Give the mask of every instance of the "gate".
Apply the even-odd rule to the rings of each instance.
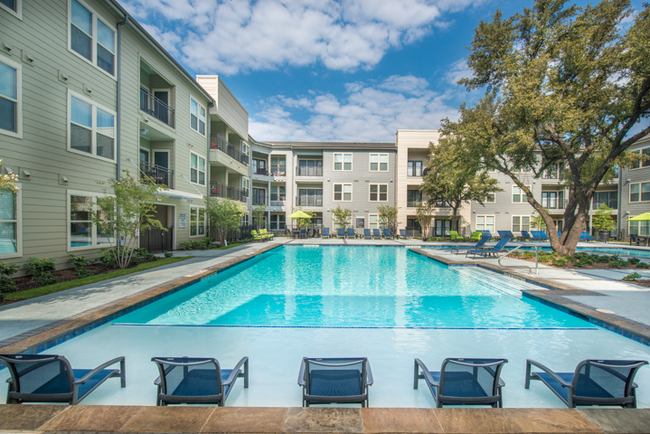
[[[173,250],[173,226],[165,229],[149,229],[143,232],[140,237],[140,248],[146,248],[149,253],[158,253]]]

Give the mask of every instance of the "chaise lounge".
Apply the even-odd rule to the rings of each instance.
[[[368,407],[368,387],[374,384],[369,362],[366,357],[350,358],[310,358],[304,357],[301,364],[298,380],[298,385],[303,387],[303,408],[315,404],[352,403],[359,404],[363,407]]]
[[[466,251],[466,258],[470,253],[474,257],[477,255],[486,256],[484,257],[493,256],[497,256],[498,253],[502,251],[505,246],[512,238],[501,238],[494,247],[485,249],[474,249]]]

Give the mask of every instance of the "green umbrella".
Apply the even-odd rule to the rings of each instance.
[[[297,211],[287,217],[294,218],[306,218],[311,219],[312,216],[300,210]]]
[[[628,219],[628,221],[650,221],[650,212],[646,212],[644,213]]]

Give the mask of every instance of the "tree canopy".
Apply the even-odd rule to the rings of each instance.
[[[533,6],[507,19],[498,10],[489,22],[481,21],[475,32],[468,61],[474,77],[460,81],[468,90],[485,89],[485,95],[472,107],[461,105],[459,121],[443,120],[443,132],[446,137],[455,137],[456,151],[470,158],[479,157],[484,168],[497,170],[509,176],[526,194],[528,202],[543,218],[548,228],[553,249],[561,255],[573,253],[587,222],[590,202],[599,184],[611,176],[614,165],[629,162],[627,148],[650,132],[650,44],[650,6],[645,2],[641,11],[632,11],[628,0],[604,0],[594,6],[576,7],[563,0],[536,0]],[[564,183],[569,193],[564,215],[564,230],[559,238],[552,218],[532,192],[525,176],[540,178],[545,171],[561,164],[564,168]]]
[[[228,199],[207,198],[207,213],[209,217],[211,227],[212,227],[216,230],[218,239],[221,243],[223,245],[229,231],[236,230],[239,226],[243,212],[238,202]]]

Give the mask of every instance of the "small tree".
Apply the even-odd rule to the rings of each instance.
[[[111,179],[106,183],[102,182],[98,184],[108,184],[110,190],[106,188],[106,196],[97,198],[90,208],[89,212],[92,223],[96,226],[99,233],[106,237],[115,254],[115,263],[120,268],[125,268],[130,264],[134,251],[138,246],[138,240],[141,232],[152,228],[163,229],[162,224],[155,217],[155,206],[154,201],[159,187],[150,183],[141,184],[125,170],[125,175],[118,180]]]
[[[266,207],[263,205],[259,205],[252,208],[252,212],[253,224],[258,230],[260,226],[264,225],[264,219],[266,215]]]
[[[299,218],[295,219],[297,226],[302,229],[308,227],[312,222],[312,218],[316,217],[316,213],[311,211],[303,211],[304,212],[309,215],[310,215],[310,218]],[[296,211],[300,210],[301,212],[302,210],[299,207]]]
[[[426,239],[428,234],[430,225],[433,218],[433,213],[435,206],[434,201],[428,200],[430,201],[423,201],[417,202],[416,211],[417,219],[421,227],[423,240]]]
[[[599,207],[596,211],[592,218],[592,224],[594,229],[599,232],[602,231],[611,231],[616,228],[616,224],[614,219],[611,213],[612,209],[602,202]]]
[[[544,218],[539,214],[535,214],[531,219],[531,226],[537,228],[543,231],[546,227],[546,222]]]
[[[387,228],[394,234],[397,232],[397,222],[398,208],[394,206],[386,205],[381,205],[377,207],[379,213],[378,217],[381,223]]]
[[[342,209],[339,204],[337,208],[332,211],[334,223],[337,227],[345,229],[351,227],[352,211],[347,209]]]
[[[224,199],[208,198],[207,203],[207,213],[209,217],[210,224],[216,231],[218,239],[223,246],[228,232],[238,228],[241,218],[243,212],[239,204],[229,199]]]

